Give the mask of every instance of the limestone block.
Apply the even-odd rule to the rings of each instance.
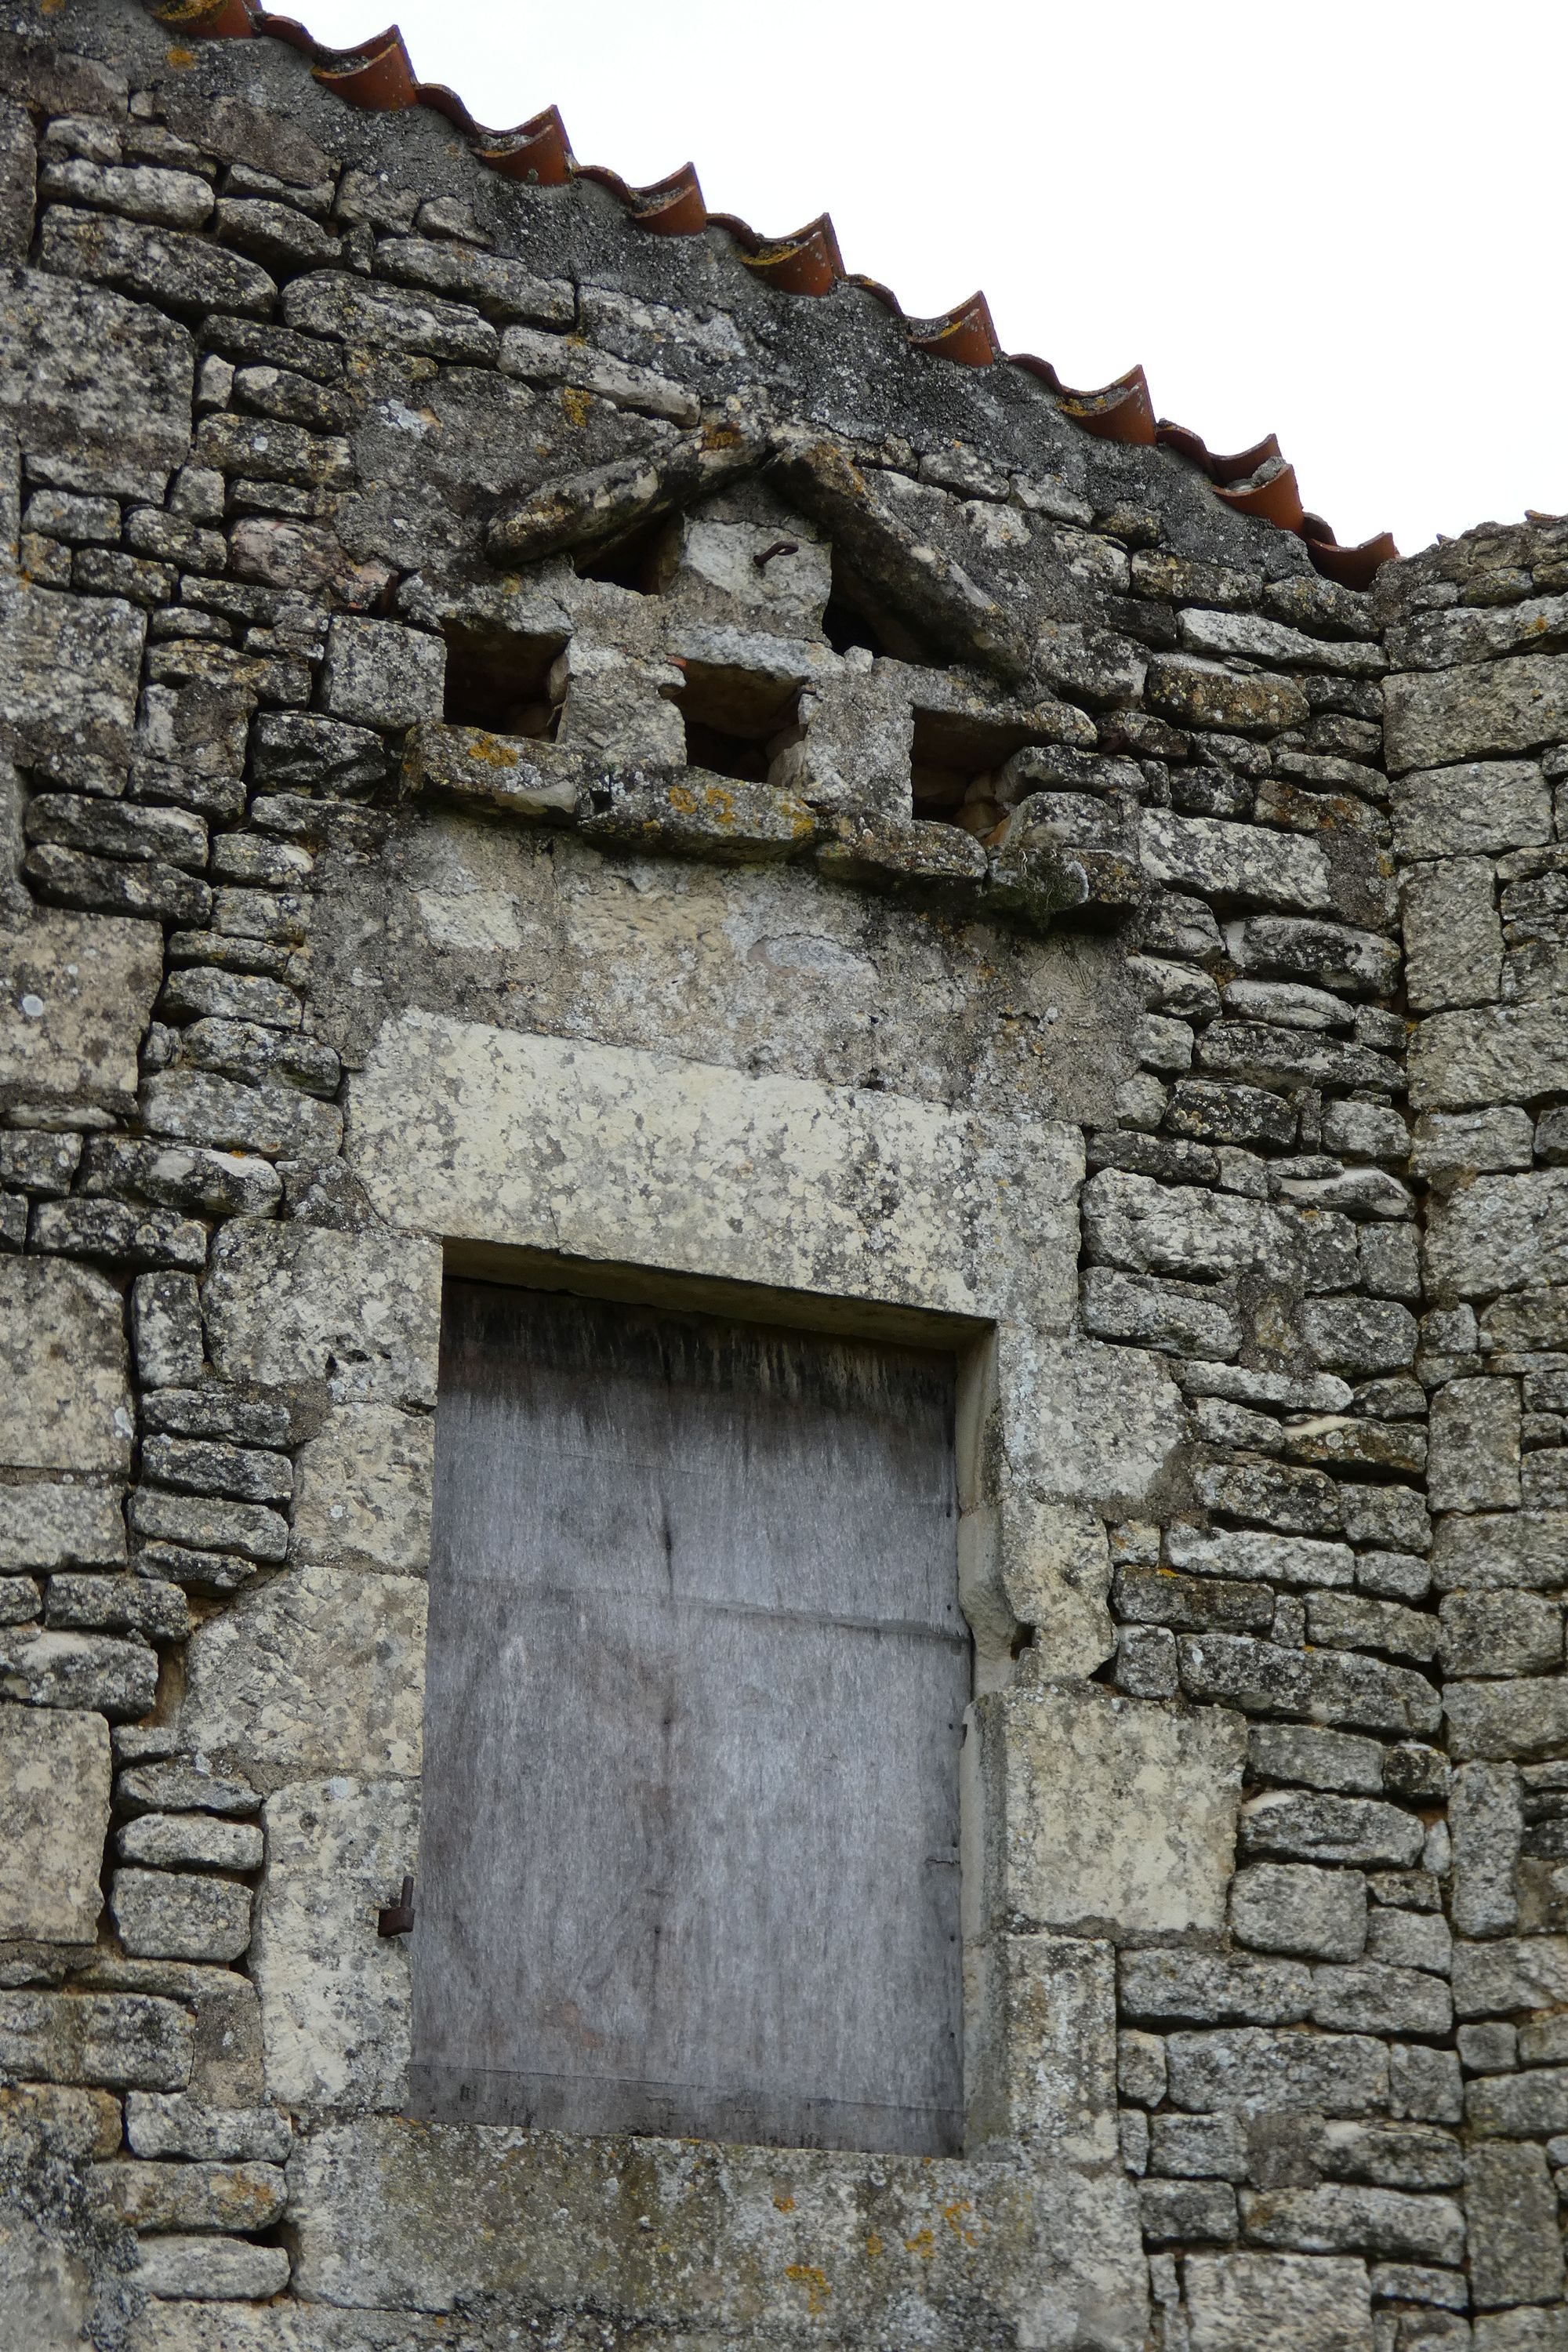
[[[985,1817],[993,1842],[985,1859],[985,1885],[973,1890],[986,1913],[1016,1913],[1042,1926],[1081,1933],[1180,1935],[1221,1927],[1233,1858],[1245,1730],[1239,1718],[1217,1709],[1192,1709],[1114,1697],[1099,1685],[1026,1688],[980,1703],[982,1769],[989,1790]]]
[[[1141,816],[1140,852],[1144,871],[1152,879],[1170,887],[1309,914],[1333,912],[1333,889],[1326,857],[1315,841],[1222,819],[1180,816],[1165,810],[1145,809]]]
[[[1568,1583],[1568,1512],[1523,1513],[1452,1517],[1438,1522],[1432,1562],[1434,1582],[1441,1592],[1467,1587],[1475,1591],[1543,1588],[1554,1591]]]
[[[1469,2151],[1465,2199],[1472,2301],[1481,2310],[1531,2300],[1549,2303],[1563,2296],[1564,2279],[1563,2243],[1558,2225],[1557,2199],[1544,2151],[1535,2146],[1480,2143]]]
[[[113,2155],[121,2142],[121,2102],[106,2092],[73,2087],[35,2084],[13,2086],[0,2093],[0,2153],[7,2157],[35,2148],[77,2162]]]
[[[1391,1804],[1365,1797],[1297,1790],[1268,1790],[1247,1801],[1239,1818],[1240,1849],[1246,1854],[1373,1867],[1411,1867],[1417,1862],[1424,1838],[1420,1820]]]
[[[1550,792],[1540,768],[1534,761],[1486,760],[1402,776],[1390,786],[1395,856],[1403,862],[1423,859],[1447,859],[1540,845],[1552,839]]]
[[[1434,1291],[1470,1298],[1535,1285],[1568,1283],[1568,1169],[1549,1168],[1518,1175],[1482,1176],[1468,1187],[1431,1199],[1425,1252],[1427,1280]]]
[[[152,1706],[157,1684],[157,1655],[148,1644],[90,1633],[23,1629],[0,1634],[0,1696],[35,1706],[96,1711],[116,1721],[141,1717]]]
[[[405,2103],[410,2041],[408,1960],[405,1940],[377,1936],[377,1909],[396,1895],[404,1875],[416,1869],[418,1790],[407,1780],[363,1781],[338,1778],[296,1784],[275,1793],[266,1804],[268,1865],[259,1892],[251,1967],[261,2000],[268,2095],[292,2107],[396,2108]]]
[[[1334,2182],[1314,2188],[1242,2192],[1242,2213],[1248,2236],[1258,2244],[1321,2253],[1362,2250],[1382,2256],[1456,2264],[1464,2257],[1465,2221],[1458,2205],[1447,2197],[1410,2194],[1382,2187]]]
[[[1524,1004],[1484,1004],[1471,1010],[1437,1013],[1417,1024],[1411,1040],[1409,1067],[1411,1102],[1417,1110],[1461,1108],[1471,1105],[1504,1105],[1568,1090],[1568,1008],[1551,999]]]
[[[429,1243],[381,1234],[353,1234],[308,1226],[235,1220],[215,1240],[203,1297],[213,1362],[223,1378],[268,1386],[326,1379],[337,1402],[432,1405],[435,1396],[439,1317],[440,1255]]]
[[[93,2180],[110,2212],[141,2231],[258,2231],[270,2226],[279,2216],[285,2201],[284,2175],[279,2168],[268,2164],[195,2162],[179,2165],[122,2159],[96,2168]]]
[[[434,1466],[434,1421],[379,1404],[334,1407],[320,1435],[307,1443],[298,1458],[291,1555],[298,1560],[423,1575],[428,1564]]]
[[[1260,2114],[1358,2115],[1381,2109],[1388,2095],[1388,2055],[1384,2043],[1369,2036],[1286,2028],[1243,2027],[1172,2033],[1166,2044],[1170,2099],[1176,2106],[1198,2112],[1254,2109]]]
[[[259,2006],[251,1979],[226,1965],[205,1965],[175,1958],[123,1958],[100,1953],[82,1979],[95,1992],[130,1993],[178,2002],[194,2015],[195,2037],[189,2074],[182,2093],[203,2110],[253,2107],[262,2097],[262,2053]],[[242,2150],[238,2153],[265,2154],[265,2150]]]
[[[0,933],[0,963],[7,972],[7,986],[0,1003],[0,1101],[75,1102],[126,1111],[133,1105],[138,1079],[137,1053],[162,977],[163,940],[156,923],[41,907],[25,928]]]
[[[1528,1169],[1532,1162],[1533,1124],[1525,1111],[1501,1108],[1455,1113],[1424,1111],[1415,1121],[1411,1159],[1412,1173],[1428,1179]]]
[[[100,1567],[123,1564],[126,1557],[126,1538],[120,1488],[35,1479],[26,1483],[0,1487],[0,1570],[48,1569],[75,1566]]]
[[[1000,1421],[1005,1452],[1011,1470],[1036,1492],[1069,1504],[1091,1504],[1104,1511],[1134,1510],[1150,1500],[1164,1470],[1187,1434],[1183,1398],[1160,1360],[1147,1351],[1074,1339],[1058,1339],[1014,1328],[1001,1335],[999,1349]]]
[[[1462,1941],[1454,1948],[1453,1989],[1457,2014],[1464,2018],[1504,2013],[1527,2009],[1554,2009],[1568,2006],[1568,1936],[1537,1936],[1469,1943]]]
[[[245,1950],[250,1936],[251,1890],[228,1879],[195,1872],[121,1868],[113,1874],[110,1904],[126,1951],[133,1955],[168,1957],[197,1960],[232,1961]]]
[[[1373,2352],[1373,2341],[1368,2277],[1364,2262],[1348,2257],[1258,2252],[1190,2255],[1184,2265],[1191,2352]]]
[[[1108,1605],[1110,1572],[1105,1525],[1097,1514],[1087,1507],[1041,1499],[1021,1483],[1008,1487],[998,1507],[984,1503],[963,1511],[958,1530],[960,1594],[982,1657],[1009,1658],[1004,1679],[1010,1678],[1012,1648],[1023,1626],[1032,1627],[1045,1672],[1058,1678],[1089,1675],[1110,1656],[1116,1642]]]
[[[98,1715],[0,1707],[0,1937],[22,1937],[63,1943],[92,1943],[102,1900],[100,1881],[108,1823],[111,1770],[107,1722]]]
[[[183,463],[189,448],[194,353],[189,333],[159,312],[105,289],[22,268],[0,271],[0,412],[31,454],[68,457],[79,488],[146,497],[148,473],[163,473]]]
[[[1517,1681],[1456,1681],[1446,1685],[1443,1709],[1447,1718],[1450,1752],[1458,1760],[1523,1760],[1552,1752],[1568,1738],[1568,1685],[1560,1677],[1543,1677]]]
[[[156,1271],[137,1276],[132,1289],[132,1330],[139,1381],[143,1388],[188,1387],[200,1381],[205,1354],[197,1282],[192,1276]]]
[[[134,1423],[131,1411],[121,1303],[118,1292],[100,1276],[59,1258],[0,1259],[0,1462],[12,1468],[123,1475],[130,1465]]]
[[[1376,2033],[1440,2035],[1448,2032],[1454,2021],[1449,1989],[1441,1979],[1422,1970],[1368,1962],[1349,1966],[1321,1966],[1314,1970],[1310,2015],[1315,2023],[1333,2030]]]
[[[112,2089],[138,2088],[178,2092],[189,2079],[194,2053],[193,2026],[184,2010],[169,2000],[136,1995],[76,1995],[30,1991],[0,1992],[0,2067],[9,2076],[35,2082],[88,2084]]]
[[[1184,1689],[1194,1699],[1238,1706],[1248,1712],[1403,1734],[1434,1731],[1439,1720],[1439,1701],[1430,1683],[1420,1673],[1357,1655],[1303,1652],[1244,1635],[1204,1633],[1179,1637]]]
[[[1403,877],[1401,896],[1408,1003],[1415,1012],[1489,1003],[1498,995],[1502,969],[1503,938],[1496,904],[1495,873],[1490,860],[1465,856],[1421,866]]]
[[[132,2092],[126,2096],[125,2136],[135,2155],[147,2158],[177,2157],[205,2161],[287,2161],[293,2142],[289,2119],[275,2108],[208,2106],[188,2093]]]
[[[1115,1955],[1110,1944],[1084,1938],[1009,1935],[993,1938],[979,1957],[978,1979],[966,1997],[966,2012],[979,2018],[979,2049],[970,2056],[980,2085],[972,2104],[966,2134],[971,2147],[994,2139],[1030,2148],[1034,2158],[1098,2165],[1117,2160],[1117,2054]]]
[[[833,2339],[851,2343],[920,2343],[931,2352],[968,2352],[977,2326],[1024,2335],[1058,2352],[1087,2342],[1101,2352],[1142,2352],[1147,2332],[1144,2274],[1129,2183],[1072,2168],[897,2158],[851,2159],[857,2189],[847,2195],[845,2158],[791,2150],[784,2197],[777,2151],[655,2140],[607,2141],[378,2118],[324,2126],[302,2143],[289,2168],[290,2226],[297,2250],[296,2291],[312,2304],[436,2314],[489,2296],[507,2309],[574,2305],[632,2311],[647,2308],[647,2235],[625,2217],[647,2215],[658,2241],[680,2245],[679,2263],[659,2265],[659,2307],[670,2335],[736,2345],[822,2334],[821,2282],[828,2284]],[[984,2246],[984,2285],[977,2288],[975,2244]]]
[[[1311,1972],[1293,1959],[1153,1950],[1123,1952],[1119,1970],[1121,2014],[1141,2024],[1212,2025],[1241,2023],[1298,2023],[1307,2016],[1312,1998]]]
[[[1517,1507],[1520,1498],[1521,1404],[1518,1388],[1513,1381],[1495,1379],[1466,1379],[1449,1382],[1436,1391],[1430,1402],[1428,1499],[1434,1510],[1461,1512]]]
[[[1082,1167],[1079,1135],[1058,1126],[956,1113],[934,1104],[578,1041],[514,1034],[412,1012],[383,1028],[362,1075],[350,1081],[347,1156],[378,1211],[394,1224],[460,1237],[969,1314],[1007,1314],[1047,1330],[1067,1330],[1076,1307],[1076,1191]]]
[[[1549,1671],[1562,1664],[1563,1646],[1563,1609],[1558,1601],[1524,1591],[1460,1591],[1448,1594],[1440,1604],[1441,1658],[1445,1673],[1451,1676],[1508,1676]]]
[[[131,2274],[133,2284],[149,2295],[208,2301],[247,2300],[278,2294],[289,2284],[289,2255],[284,2248],[207,2232],[189,2234],[173,2233],[148,2235],[140,2241],[138,2263]]]
[[[0,719],[16,732],[16,739],[35,758],[54,752],[83,751],[120,764],[129,760],[132,749],[147,616],[140,608],[116,598],[81,597],[26,583],[0,600]]]
[[[394,623],[337,615],[331,621],[321,688],[322,708],[338,720],[388,729],[401,729],[442,716],[447,647],[442,638]]]
[[[420,1580],[303,1564],[239,1600],[196,1629],[187,1651],[187,1682],[181,1718],[181,1741],[241,1771],[260,1790],[325,1773],[413,1775],[420,1765],[426,1589]]]
[[[1261,1863],[1238,1870],[1230,1892],[1231,1927],[1238,1940],[1257,1949],[1338,1961],[1359,1960],[1367,1938],[1368,1911],[1365,1881],[1357,1871],[1322,1868],[1314,1864]]]
[[[1438,672],[1395,674],[1384,681],[1385,756],[1391,772],[1441,767],[1473,759],[1504,758],[1563,740],[1568,732],[1568,656],[1534,655],[1458,667]]]

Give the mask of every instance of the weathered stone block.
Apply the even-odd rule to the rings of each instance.
[[[363,1565],[393,1572],[423,1574],[428,1562],[434,1463],[434,1422],[375,1404],[335,1408],[321,1435],[309,1442],[300,1454],[291,1551],[294,1559],[342,1566]]]
[[[0,1570],[115,1566],[126,1559],[126,1539],[120,1487],[36,1480],[0,1488]]]
[[[1471,2294],[1475,2307],[1482,2310],[1530,2301],[1552,2302],[1563,2296],[1564,2279],[1563,2243],[1558,2225],[1557,2199],[1543,2150],[1528,2145],[1482,2144],[1473,2147],[1468,2155],[1466,2205]]]
[[[1374,2033],[1441,2035],[1452,2029],[1453,2014],[1449,1988],[1439,1979],[1424,1971],[1378,1964],[1370,1960],[1358,1965],[1318,1967],[1314,1971],[1310,2015],[1316,2023],[1333,2030]]]
[[[362,1076],[350,1081],[348,1159],[379,1212],[396,1226],[851,1297],[870,1295],[942,1310],[1016,1314],[1037,1329],[1067,1331],[1076,1308],[1076,1192],[1082,1167],[1080,1137],[1053,1125],[957,1114],[938,1105],[569,1039],[521,1036],[467,1022],[414,1013],[384,1028]]]
[[[1443,1671],[1452,1676],[1510,1676],[1550,1671],[1562,1664],[1563,1650],[1563,1612],[1560,1602],[1531,1592],[1481,1590],[1449,1592],[1439,1604]]]
[[[114,293],[29,268],[0,271],[0,409],[30,453],[68,456],[79,487],[146,495],[148,472],[165,473],[183,462],[189,449],[194,355],[189,332],[152,308],[132,302]]]
[[[157,1685],[156,1653],[142,1643],[91,1633],[23,1630],[0,1635],[0,1695],[30,1706],[98,1712],[116,1721],[139,1717],[151,1707]]]
[[[1489,1003],[1497,997],[1502,975],[1503,937],[1496,903],[1495,870],[1489,859],[1458,857],[1418,867],[1402,879],[1401,893],[1408,1001],[1413,1011],[1430,1012],[1443,1007]]]
[[[1393,675],[1384,681],[1385,756],[1392,772],[1441,767],[1479,757],[1488,763],[1561,740],[1568,730],[1568,656],[1536,654],[1432,672]]]
[[[1427,1280],[1435,1291],[1470,1298],[1541,1284],[1568,1283],[1568,1170],[1552,1168],[1518,1175],[1481,1176],[1468,1187],[1432,1196],[1425,1250]]]
[[[441,719],[447,650],[441,638],[393,623],[337,616],[331,623],[321,690],[323,709],[338,720],[391,730],[405,729],[422,720]]]
[[[1510,1381],[1489,1379],[1455,1381],[1437,1390],[1430,1402],[1428,1498],[1433,1509],[1462,1512],[1518,1507],[1520,1499],[1521,1407],[1518,1387]]]
[[[1239,1839],[1242,1853],[1364,1866],[1412,1867],[1420,1854],[1424,1833],[1420,1820],[1394,1806],[1371,1798],[1273,1790],[1247,1801],[1241,1812]]]
[[[1242,2252],[1190,2256],[1184,2267],[1192,2352],[1373,2352],[1373,2338],[1366,2267],[1361,2260],[1280,2253]]]
[[[1384,1791],[1385,1749],[1380,1741],[1310,1726],[1255,1722],[1249,1729],[1249,1777],[1257,1781],[1294,1783],[1348,1794],[1374,1795]]]
[[[1229,2115],[1197,2116],[1166,2113],[1150,2118],[1150,2169],[1155,2173],[1238,2181],[1247,2178],[1248,2156],[1243,2120]]]
[[[1466,2116],[1476,2136],[1509,2137],[1542,2137],[1568,2130],[1568,2067],[1542,2067],[1471,2081],[1466,2090]]]
[[[1433,1731],[1440,1719],[1438,1696],[1425,1677],[1414,1671],[1353,1656],[1303,1653],[1241,1635],[1197,1634],[1180,1638],[1184,1688],[1195,1699],[1236,1706],[1247,1711],[1397,1733]]]
[[[1456,1945],[1453,1967],[1453,1990],[1457,2013],[1464,2018],[1532,2009],[1553,2009],[1568,2006],[1568,1937],[1552,1934]]]
[[[181,1720],[182,1741],[243,1772],[260,1789],[331,1772],[372,1777],[416,1773],[420,1756],[426,1595],[422,1580],[301,1565],[198,1627],[187,1652],[187,1684]]]
[[[0,1100],[74,1102],[120,1109],[131,1107],[137,1085],[137,1051],[161,978],[162,940],[155,924],[41,908],[24,929],[0,933],[0,951],[10,982],[0,1007]]]
[[[294,2107],[395,2107],[405,2103],[409,2051],[408,1964],[402,1942],[376,1936],[377,1912],[417,1865],[417,1785],[405,1780],[357,1781],[341,1779],[306,1782],[277,1792],[266,1806],[268,1863],[258,1897],[252,1969],[261,1998],[269,2095]]]
[[[127,2142],[137,2156],[150,2158],[175,2157],[205,2161],[264,2161],[282,2164],[289,2155],[293,2138],[288,2116],[273,2107],[209,2107],[187,2093],[166,2094],[132,2091],[126,2099],[125,2124]]]
[[[285,2177],[279,2168],[268,2164],[195,2162],[177,2165],[124,2159],[95,2168],[94,2185],[110,2213],[140,2231],[260,2231],[277,2221],[285,2202]]]
[[[0,1992],[0,2064],[8,2075],[36,2082],[89,2084],[113,2089],[181,2090],[190,2076],[194,2047],[193,2027],[184,2010],[173,2001],[139,1995],[79,1995],[28,1991]]]
[[[0,1259],[0,1457],[8,1467],[122,1475],[129,1467],[133,1423],[131,1416],[121,1304],[118,1294],[102,1277],[58,1260]]]
[[[1469,1106],[1526,1101],[1568,1088],[1568,1015],[1560,1003],[1550,1002],[1480,1005],[1474,1010],[1437,1013],[1416,1026],[1409,1055],[1411,1099],[1417,1109],[1454,1109]]]
[[[100,1716],[0,1707],[0,1937],[23,1937],[63,1943],[92,1943],[102,1900],[100,1881],[108,1822],[110,1769],[108,1726]]]
[[[1300,1330],[1317,1362],[1359,1375],[1402,1370],[1414,1360],[1416,1338],[1415,1319],[1407,1308],[1390,1300],[1345,1296],[1305,1299],[1300,1309]]]
[[[1036,1688],[981,1703],[983,1755],[991,1837],[983,1904],[986,1912],[1017,1912],[1041,1925],[1075,1932],[1170,1935],[1221,1926],[1232,1860],[1245,1733],[1239,1719],[1218,1710],[1191,1711],[1110,1696],[1095,1685]]]
[[[228,1879],[189,1872],[122,1868],[114,1873],[110,1903],[126,1950],[133,1955],[231,1962],[244,1951],[250,1936],[251,1890]]]
[[[1451,1752],[1458,1760],[1524,1760],[1551,1752],[1568,1740],[1568,1687],[1559,1676],[1512,1682],[1458,1681],[1447,1685],[1443,1697]]]
[[[1470,1593],[1538,1588],[1559,1589],[1568,1583],[1568,1512],[1456,1517],[1439,1521],[1433,1555],[1433,1580],[1441,1591],[1468,1588]]]
[[[149,2235],[139,2242],[138,2263],[132,2275],[134,2284],[152,2297],[219,2301],[242,2301],[279,2295],[289,2282],[289,2255],[284,2248],[208,2232],[187,2234],[172,2233]]]
[[[1358,2115],[1381,2108],[1388,2095],[1388,2055],[1383,2043],[1367,2036],[1247,2027],[1171,2034],[1166,2043],[1170,2097],[1177,2106],[1196,2111],[1255,2109],[1261,2114]]]
[[[1201,1529],[1179,1522],[1167,1530],[1166,1551],[1172,1565],[1194,1573],[1299,1586],[1336,1586],[1351,1583],[1354,1571],[1354,1557],[1348,1545],[1308,1537],[1284,1536],[1249,1529]]]
[[[440,1252],[426,1242],[383,1234],[347,1234],[319,1228],[236,1221],[216,1236],[203,1295],[214,1364],[224,1379],[271,1387],[325,1378],[338,1401],[425,1405],[434,1404],[439,1310]]]
[[[160,1271],[138,1276],[132,1289],[132,1332],[139,1380],[143,1388],[188,1387],[200,1380],[205,1352],[197,1286],[194,1276]]]
[[[1209,2025],[1245,2023],[1278,2024],[1297,2022],[1306,2017],[1312,2000],[1310,1971],[1291,1959],[1259,1959],[1174,1951],[1134,1951],[1122,1954],[1119,1974],[1121,2013],[1135,2022]]]
[[[1400,860],[1452,859],[1486,852],[1501,852],[1547,842],[1552,839],[1550,791],[1536,762],[1490,759],[1402,776],[1391,787],[1394,850]]]
[[[1247,2234],[1258,2243],[1326,2253],[1350,2250],[1453,2264],[1462,2260],[1465,2243],[1464,2217],[1458,2204],[1448,2198],[1409,2194],[1387,2189],[1335,2183],[1314,2188],[1242,2193],[1242,2211]]]
[[[1342,1961],[1359,1960],[1367,1938],[1368,1911],[1365,1880],[1358,1873],[1300,1864],[1260,1864],[1238,1870],[1230,1890],[1230,1926],[1237,1939],[1256,1949]]]

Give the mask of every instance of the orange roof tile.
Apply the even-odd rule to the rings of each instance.
[[[715,226],[731,234],[747,268],[777,290],[808,299],[824,295],[841,280],[868,290],[904,323],[911,347],[968,367],[1015,366],[1046,383],[1063,415],[1095,436],[1134,446],[1168,447],[1205,475],[1225,504],[1302,537],[1318,572],[1344,586],[1362,590],[1398,549],[1386,531],[1355,547],[1341,547],[1326,521],[1304,510],[1293,468],[1285,463],[1273,436],[1234,456],[1212,454],[1197,433],[1157,417],[1141,365],[1097,391],[1065,387],[1051,364],[1030,354],[1003,354],[984,294],[978,293],[935,320],[911,320],[886,286],[846,270],[830,219],[826,214],[788,236],[768,239],[733,215],[709,212],[691,163],[645,187],[633,187],[611,170],[577,163],[558,110],[553,106],[507,131],[481,126],[449,87],[419,81],[396,26],[345,50],[318,43],[296,20],[270,13],[256,0],[144,0],[152,15],[165,26],[195,39],[270,37],[306,54],[317,80],[350,104],[384,112],[424,105],[440,113],[463,134],[477,160],[504,176],[547,187],[583,178],[609,190],[640,229],[664,236],[691,236]]]

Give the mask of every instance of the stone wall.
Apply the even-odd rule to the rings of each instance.
[[[826,2343],[1184,2352],[1564,2352],[1568,2323],[1554,2169],[1568,2161],[1567,1703],[1568,1440],[1568,530],[1544,520],[1437,547],[1354,593],[1317,575],[1303,541],[1227,508],[1177,455],[1095,438],[1037,380],[928,356],[863,289],[810,301],[759,282],[726,236],[650,237],[592,183],[537,189],[486,173],[437,114],[350,111],[279,41],[189,42],[127,0],[7,8],[1,47],[0,957],[0,2294],[16,2341],[189,2352]],[[936,1337],[963,1356],[962,1588],[977,1655],[965,1797],[969,2152],[951,2166],[410,2124],[406,1956],[376,1918],[415,1869],[441,1253],[505,1277],[543,1270]]]

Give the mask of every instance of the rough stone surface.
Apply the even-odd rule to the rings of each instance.
[[[1366,2265],[1359,2259],[1258,2252],[1194,2255],[1185,2266],[1192,2352],[1296,2352],[1310,2344],[1312,2352],[1372,2352],[1373,2335]]]
[[[96,1715],[4,1707],[0,1712],[0,1937],[83,1944],[93,1942],[102,1899],[100,1877],[109,1816],[110,1769],[108,1726]]]
[[[1230,1871],[1245,1737],[1239,1719],[1221,1710],[1188,1710],[1113,1699],[1084,1686],[1026,1693],[994,1710],[985,1723],[986,1780],[995,1790],[997,1841],[987,1860],[991,1903],[1026,1914],[1040,1925],[1088,1933],[1113,1920],[1130,1929],[1178,1934],[1223,1925],[1225,1885]],[[1087,1800],[1091,1786],[1104,1791],[1097,1807]]]

